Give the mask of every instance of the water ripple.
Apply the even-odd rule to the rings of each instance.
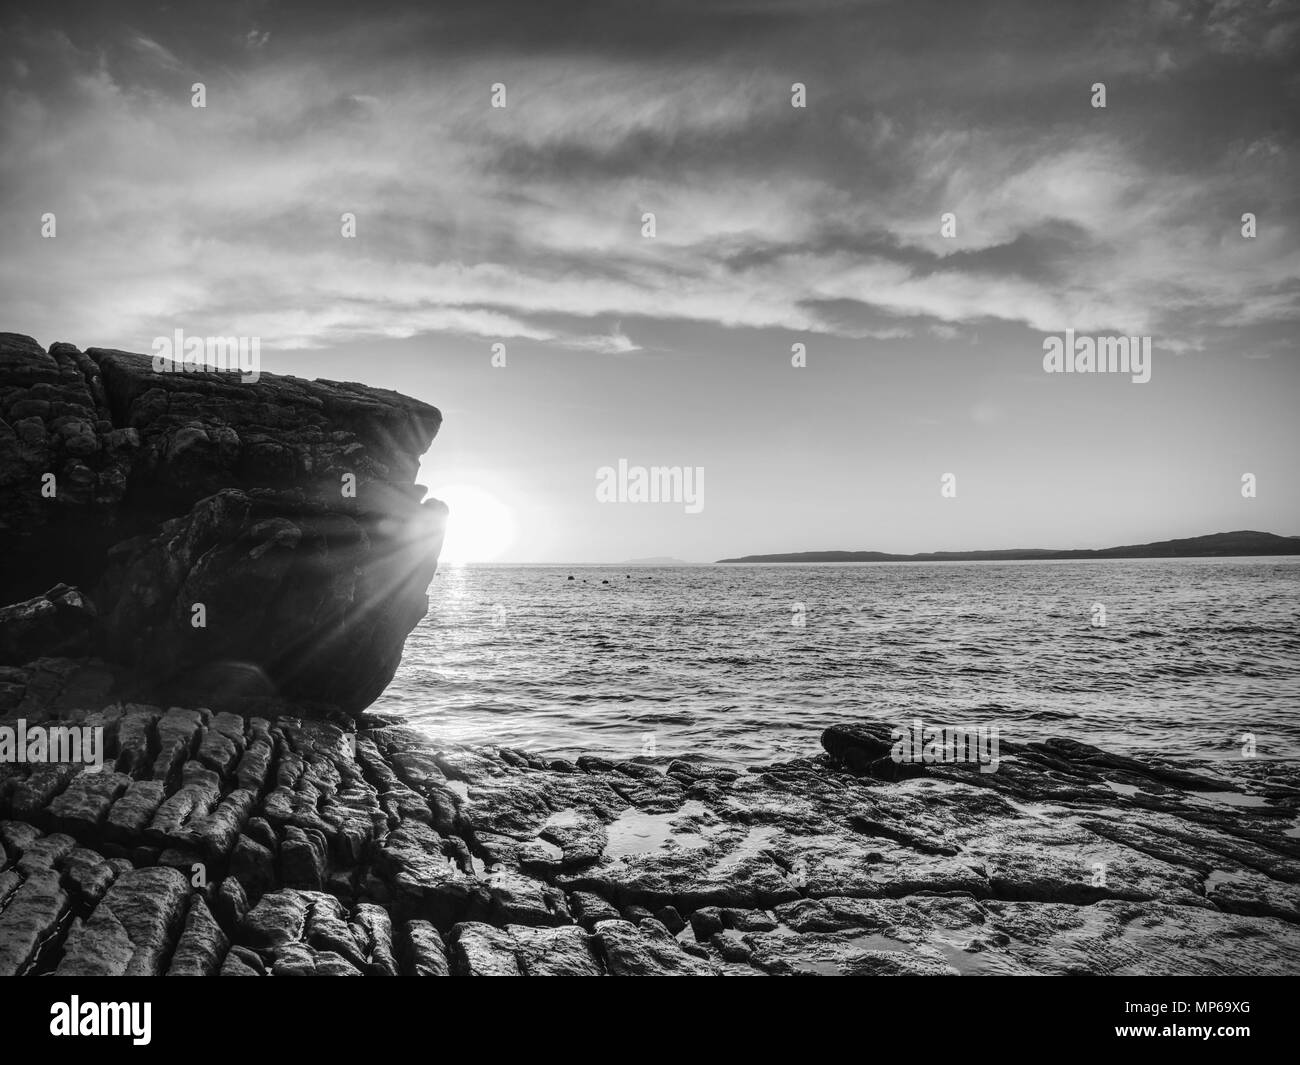
[[[399,712],[443,739],[504,743],[552,756],[652,754],[716,758],[751,764],[816,753],[824,723],[856,716],[897,724],[995,724],[1006,739],[1026,740],[1061,734],[1126,753],[1235,758],[1249,733],[1260,757],[1300,757],[1300,559],[1212,559],[1068,563],[662,568],[457,567],[440,572],[430,588],[430,613],[408,639],[402,666],[375,709]],[[1107,610],[1105,628],[1091,627],[1097,602]]]

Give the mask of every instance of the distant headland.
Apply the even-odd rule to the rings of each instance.
[[[754,555],[721,559],[718,563],[832,563],[855,562],[1040,561],[1091,559],[1122,559],[1300,555],[1300,537],[1278,535],[1265,532],[1242,530],[1145,544],[1088,550],[1016,549],[935,552],[914,554],[894,554],[872,551],[816,551]]]

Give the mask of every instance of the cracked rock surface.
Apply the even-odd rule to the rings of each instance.
[[[108,759],[100,772],[10,763],[0,767],[0,974],[306,975],[1293,974],[1300,970],[1300,841],[1296,833],[1297,773],[1287,764],[1248,760],[1197,770],[1116,757],[1075,741],[1004,746],[998,773],[961,765],[926,765],[904,779],[881,779],[877,747],[888,733],[874,725],[828,727],[820,755],[743,772],[687,760],[553,760],[506,748],[447,745],[378,714],[318,721],[288,712],[242,718],[202,708],[120,703],[77,708],[65,696],[87,697],[86,664],[49,658],[37,664],[47,710],[26,702],[26,723],[98,724],[106,730]]]

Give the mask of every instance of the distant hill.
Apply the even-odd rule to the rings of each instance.
[[[720,559],[720,563],[906,562],[953,561],[990,561],[1171,558],[1289,555],[1300,555],[1300,537],[1286,537],[1264,532],[1242,530],[1146,544],[1090,550],[1006,549],[979,551],[937,552],[906,555],[867,551],[820,551],[759,555]]]

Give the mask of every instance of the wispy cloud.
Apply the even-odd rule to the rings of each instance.
[[[1196,163],[1171,167],[1134,136],[1124,110],[1159,104],[1131,96],[1100,112],[1087,108],[1088,69],[1151,73],[1132,41],[1114,43],[1111,57],[1077,48],[1052,65],[998,71],[988,54],[937,54],[915,41],[909,66],[881,56],[896,80],[886,103],[852,96],[867,75],[848,65],[823,67],[797,30],[784,50],[768,37],[708,54],[605,54],[595,48],[527,54],[482,44],[431,63],[397,31],[428,28],[415,15],[351,40],[273,30],[283,50],[272,64],[259,59],[273,29],[244,28],[242,51],[190,70],[178,56],[191,53],[134,30],[117,53],[30,26],[10,34],[0,108],[5,144],[0,219],[8,231],[30,235],[29,254],[5,257],[0,274],[11,303],[37,319],[31,328],[144,339],[181,315],[299,346],[427,331],[530,340],[617,355],[638,349],[625,333],[596,323],[644,317],[839,335],[899,337],[992,319],[1053,331],[1066,325],[1159,334],[1174,348],[1194,348],[1206,316],[1240,328],[1297,317],[1296,201],[1278,190],[1298,187],[1293,123],[1210,143]],[[1239,54],[1247,41],[1274,55],[1291,48],[1290,22],[1220,2],[1197,16],[1156,3],[1138,25],[1140,43],[1164,42],[1163,78],[1193,77],[1202,53]],[[1076,120],[1007,122],[1001,110],[972,108],[958,94],[931,96],[958,65],[962,84],[1058,92],[1062,68],[1073,72]],[[809,110],[790,107],[791,70],[812,84]],[[1246,242],[1236,233],[1243,210],[1260,212],[1260,237]],[[59,214],[58,244],[35,238],[43,211]],[[558,316],[591,320],[592,329],[559,332],[543,323]],[[189,81],[206,81],[208,108],[190,107]],[[778,4],[762,14],[798,27],[796,8]],[[509,106],[490,108],[490,87],[505,82]],[[957,238],[938,235],[942,212],[957,216]],[[341,237],[342,213],[357,215],[357,239]],[[908,82],[926,95],[924,106],[905,103]],[[645,212],[656,215],[656,237],[642,237]],[[48,73],[38,83],[21,71],[31,61]],[[60,306],[42,319],[56,277]]]
[[[148,61],[170,70],[179,70],[182,66],[182,62],[170,51],[154,40],[140,33],[130,33],[127,38],[128,45]]]

